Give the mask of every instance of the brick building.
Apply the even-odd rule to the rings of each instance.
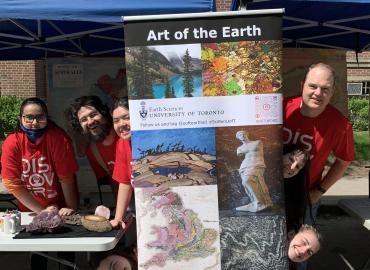
[[[231,2],[233,1],[230,0],[216,0],[216,4],[218,12],[219,11],[229,11],[231,6]]]
[[[365,52],[361,53],[356,56],[355,52],[347,52],[346,58],[347,64],[347,82],[348,80],[347,87],[348,93],[351,95],[369,95],[370,87],[370,52]]]
[[[41,98],[46,98],[46,89],[45,66],[45,60],[30,60],[26,61],[0,61],[0,96],[13,95],[22,97],[37,96]]]

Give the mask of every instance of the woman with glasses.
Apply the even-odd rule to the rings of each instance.
[[[75,174],[78,169],[70,139],[64,130],[48,119],[48,111],[45,103],[39,98],[33,97],[23,101],[20,108],[19,121],[16,130],[7,137],[3,143],[1,160],[2,164],[2,174],[4,185],[18,200],[18,206],[21,211],[30,211],[38,213],[44,210],[51,211],[58,210],[60,215],[71,215],[78,206],[78,193],[75,181]]]
[[[78,206],[78,193],[77,186],[75,182],[75,174],[78,169],[70,139],[63,129],[59,127],[52,121],[48,119],[48,112],[46,104],[39,98],[34,97],[24,100],[21,105],[18,124],[15,131],[8,136],[3,143],[1,160],[3,181],[6,188],[18,199],[18,208],[22,211],[31,211],[37,213],[44,211],[58,211],[61,216],[72,214]],[[32,254],[31,259],[31,269],[36,269],[40,270],[47,269],[47,259],[37,254]],[[74,262],[74,253],[58,252],[58,257]]]

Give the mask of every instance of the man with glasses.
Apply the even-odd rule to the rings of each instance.
[[[85,152],[87,157],[100,184],[109,182],[115,195],[117,194],[118,185],[111,177],[113,171],[115,159],[116,144],[118,137],[113,128],[113,124],[109,109],[106,105],[104,105],[99,97],[95,96],[81,96],[72,103],[66,113],[66,118],[70,123],[73,130],[88,139],[89,144],[88,145]]]

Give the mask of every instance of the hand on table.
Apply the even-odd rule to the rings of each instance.
[[[113,219],[113,220],[110,221],[111,224],[113,228],[119,228],[121,225],[122,229],[125,229],[126,228],[126,224],[122,221]]]
[[[59,209],[58,208],[56,205],[49,205],[51,206],[47,206],[44,210],[43,208],[42,213],[43,211],[50,212],[58,212]]]
[[[62,216],[68,216],[73,214],[74,212],[74,210],[69,208],[61,208],[59,211],[59,215]]]

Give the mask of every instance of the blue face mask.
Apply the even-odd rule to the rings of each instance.
[[[26,128],[22,125],[20,125],[21,130],[25,132],[28,138],[33,142],[34,142],[42,136],[47,128],[47,126],[43,128],[39,129],[30,129]]]

